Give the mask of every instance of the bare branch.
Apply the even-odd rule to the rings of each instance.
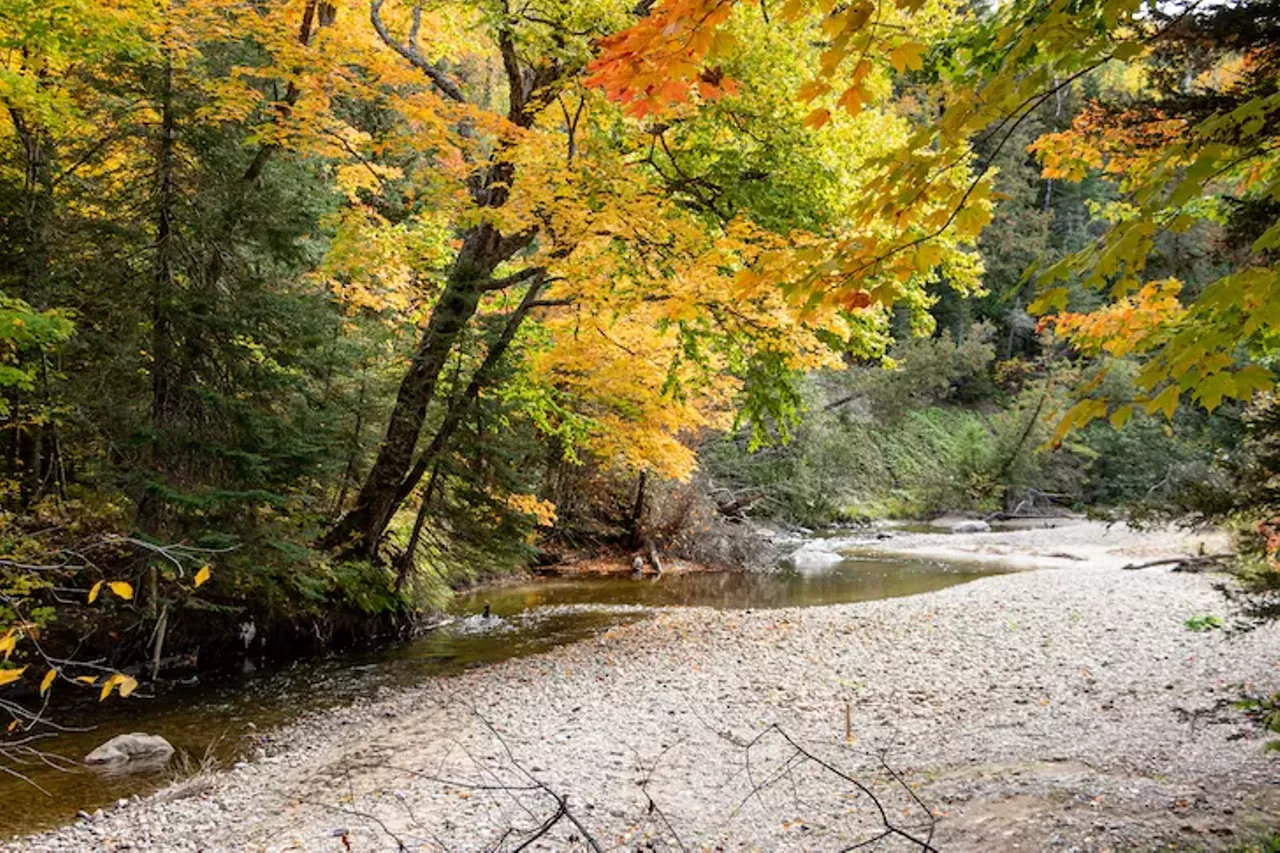
[[[509,287],[522,283],[546,273],[545,267],[537,266],[527,268],[518,272],[501,278],[491,279],[483,284],[481,288],[485,292],[503,290]]]
[[[466,99],[459,84],[442,70],[423,56],[417,42],[418,33],[421,23],[421,7],[415,7],[408,42],[400,42],[390,32],[381,16],[381,8],[386,0],[370,0],[370,20],[381,40],[425,74],[439,91],[448,98],[459,103],[466,103]]]

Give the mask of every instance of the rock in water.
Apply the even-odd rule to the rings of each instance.
[[[85,764],[110,764],[139,761],[150,762],[166,760],[173,754],[174,748],[164,737],[142,733],[121,734],[112,738],[89,753],[85,758]]]
[[[790,559],[797,572],[818,572],[827,570],[845,561],[845,557],[832,549],[825,541],[820,540],[807,543],[792,553]]]
[[[987,522],[979,520],[970,520],[957,523],[951,527],[951,532],[956,534],[973,533],[983,533],[991,531],[991,527]]]

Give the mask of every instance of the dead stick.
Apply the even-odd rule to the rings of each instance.
[[[1233,552],[1213,555],[1176,557],[1160,559],[1139,564],[1129,564],[1121,567],[1126,570],[1137,570],[1171,564],[1184,565],[1200,565],[1228,560],[1237,557]]]

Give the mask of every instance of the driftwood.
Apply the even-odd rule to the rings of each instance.
[[[655,542],[650,538],[646,543],[647,551],[650,562],[658,575],[663,575],[663,567]]]
[[[724,503],[718,503],[717,508],[721,515],[732,518],[740,518],[755,504],[765,498],[765,493],[761,490],[752,490],[743,496]]]
[[[1199,572],[1208,570],[1236,557],[1234,553],[1221,554],[1165,558],[1138,564],[1134,563],[1123,566],[1124,570],[1137,570],[1167,565],[1174,565],[1173,572]]]
[[[1069,517],[1073,514],[1061,504],[1072,502],[1073,498],[1070,494],[1048,492],[1032,487],[1028,487],[1010,492],[1009,502],[1013,504],[1011,508],[989,514],[983,519],[989,521],[997,520],[1040,519]],[[1016,496],[1016,502],[1011,501]]]

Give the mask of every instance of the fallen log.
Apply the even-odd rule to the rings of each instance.
[[[1132,563],[1121,567],[1126,570],[1138,570],[1166,565],[1174,565],[1173,572],[1197,572],[1204,571],[1214,566],[1235,558],[1237,554],[1231,553],[1221,554],[1165,558],[1138,564]]]
[[[717,509],[721,515],[732,518],[739,518],[756,503],[765,497],[764,490],[751,490],[744,495],[723,503],[717,502]]]

